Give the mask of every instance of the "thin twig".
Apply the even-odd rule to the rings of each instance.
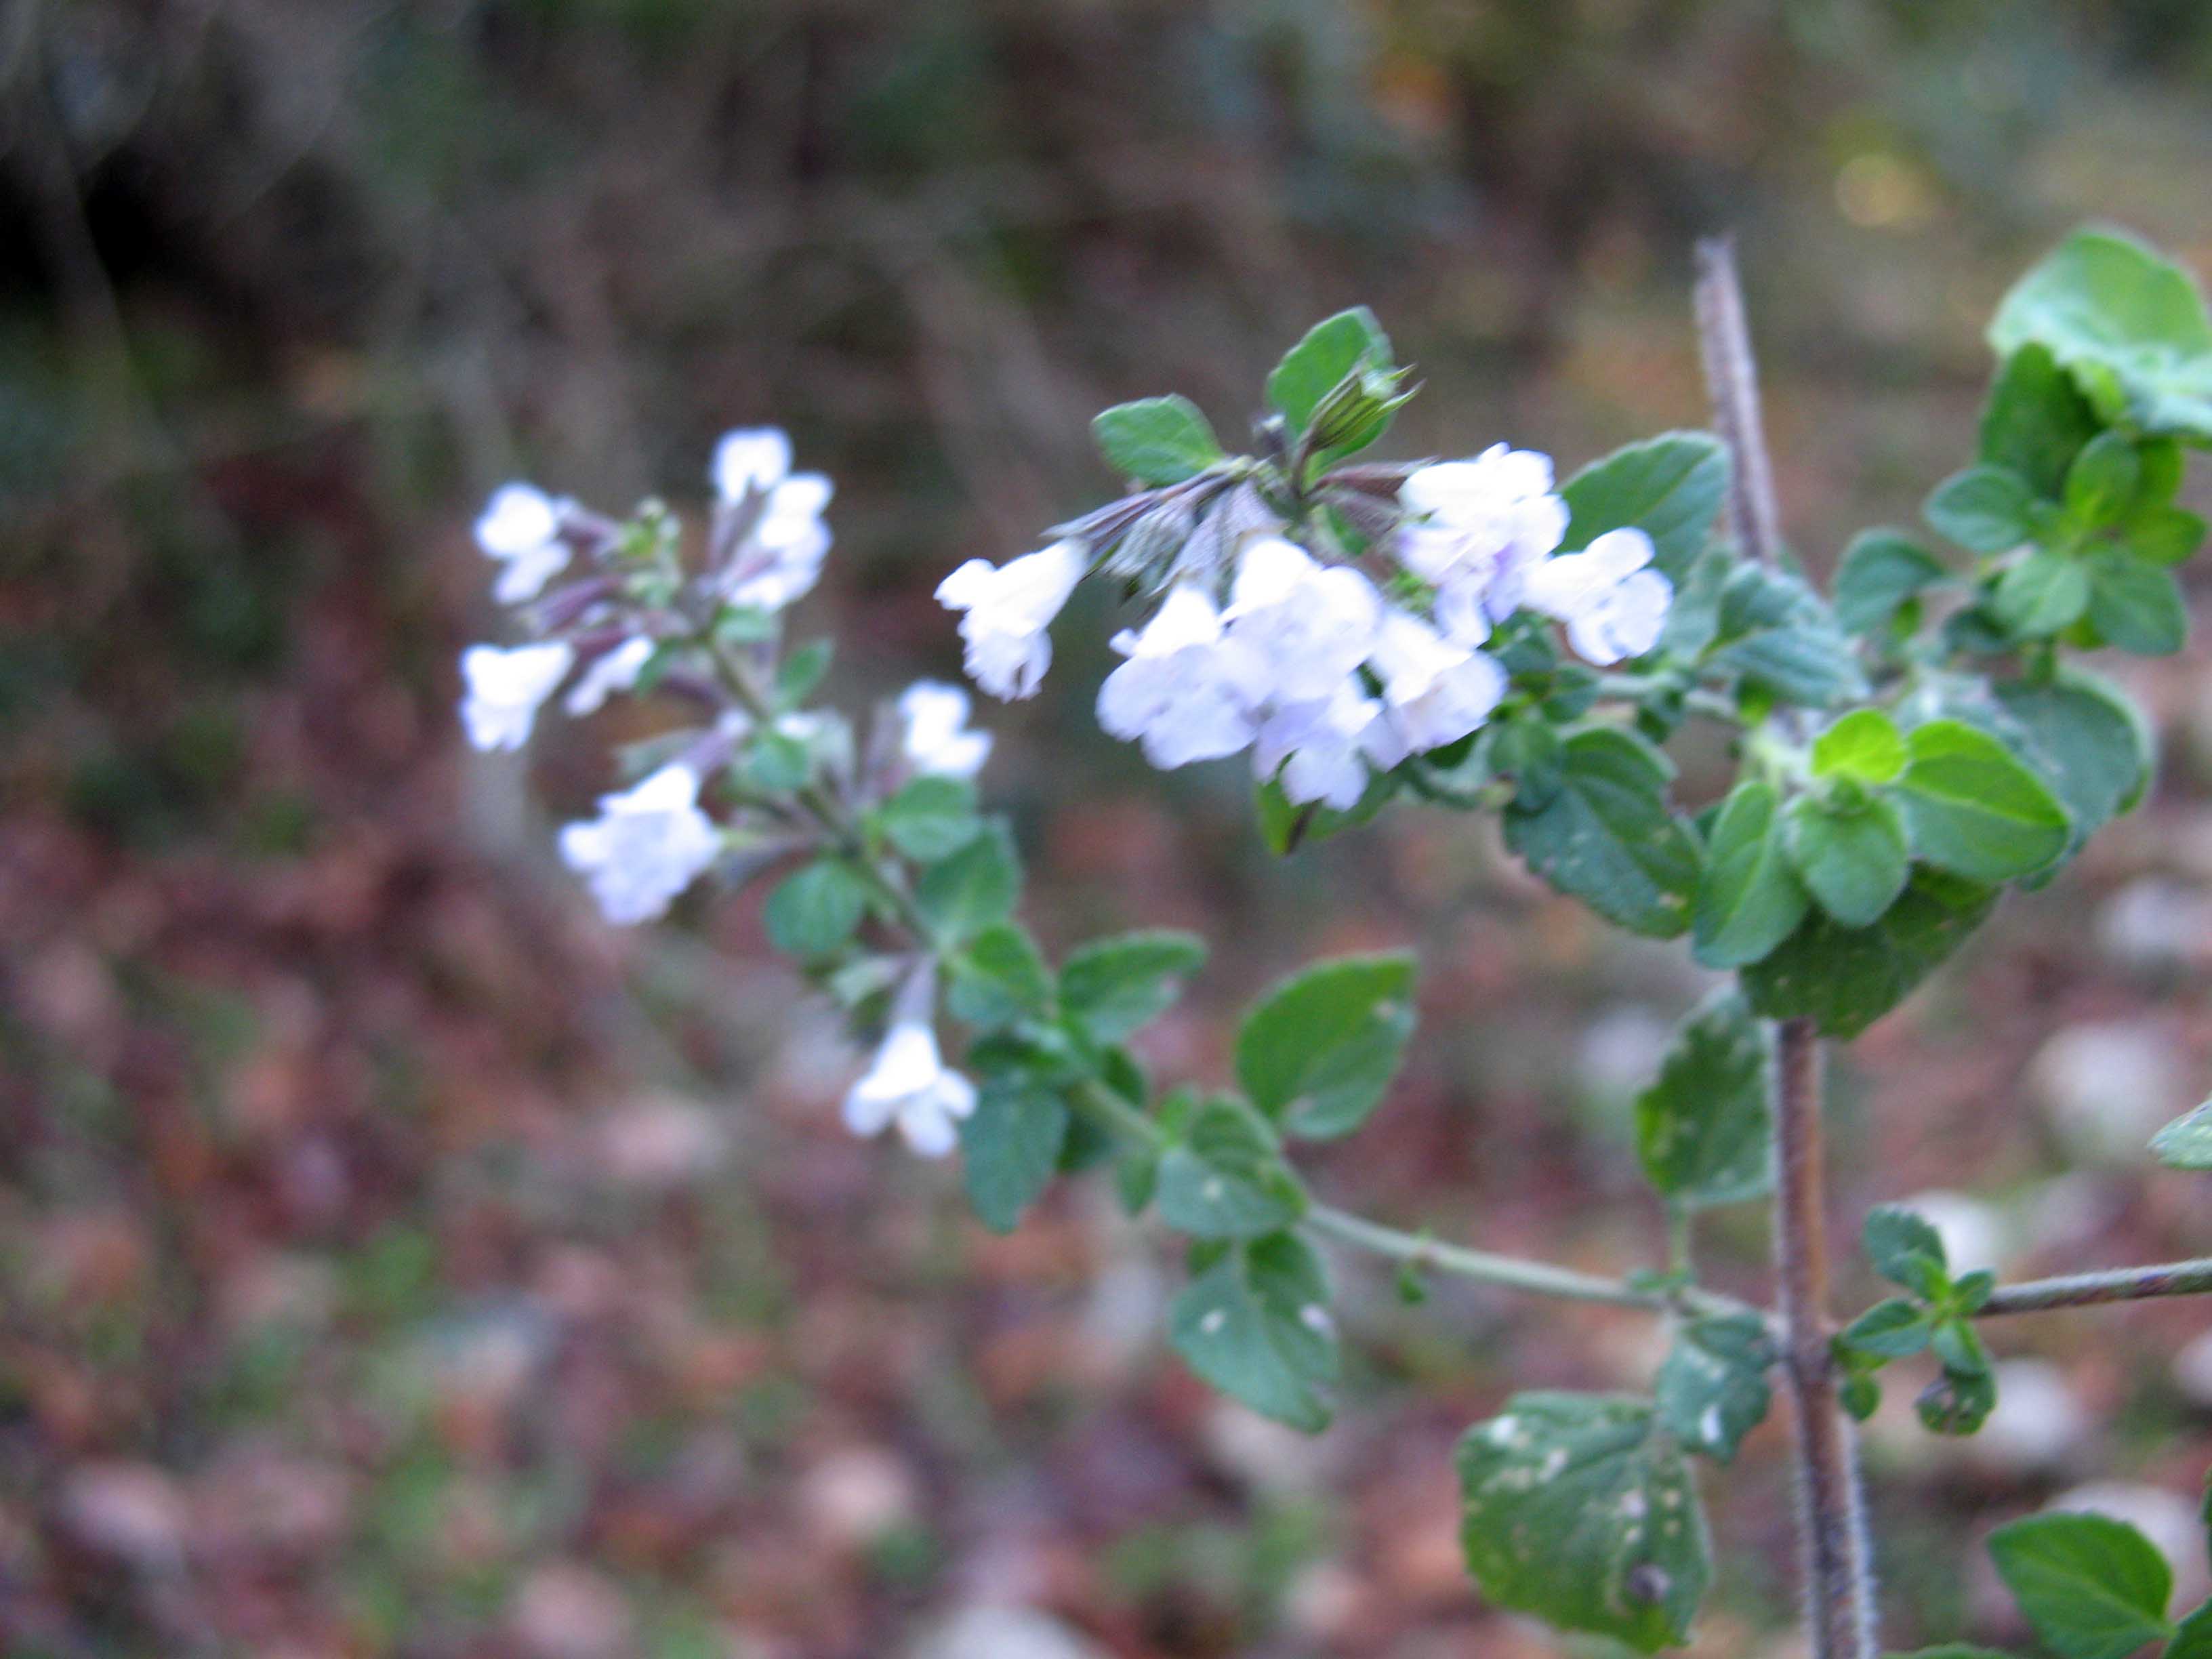
[[[1746,1310],[1733,1299],[1688,1288],[1650,1288],[1535,1261],[1472,1249],[1373,1223],[1327,1206],[1313,1206],[1306,1213],[1304,1224],[1315,1233],[1367,1249],[1419,1269],[1432,1270],[1531,1295],[1660,1312],[1737,1313]]]
[[[2119,1302],[2212,1293],[2212,1257],[2056,1277],[1999,1287],[1978,1311],[1977,1317],[1990,1317]]]
[[[1777,1187],[1774,1222],[1784,1377],[1792,1401],[1799,1475],[1800,1528],[1808,1632],[1814,1659],[1874,1659],[1879,1650],[1863,1506],[1851,1425],[1839,1409],[1830,1347],[1826,1201],[1820,1046],[1817,1029],[1810,1020],[1793,1019],[1778,1024],[1774,1085]],[[1732,459],[1728,515],[1732,535],[1744,557],[1776,568],[1782,560],[1779,514],[1760,420],[1756,370],[1731,244],[1723,238],[1698,245],[1695,306],[1701,350],[1717,429]]]

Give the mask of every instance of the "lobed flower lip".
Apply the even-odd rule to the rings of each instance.
[[[506,647],[476,645],[463,652],[461,665],[467,689],[460,713],[471,745],[483,751],[520,750],[529,740],[539,708],[567,675],[574,660],[574,648],[563,641]]]
[[[972,706],[968,693],[957,687],[931,679],[915,682],[900,697],[896,708],[901,722],[900,748],[903,758],[916,774],[972,779],[987,761],[994,742],[992,733],[966,729]]]
[[[629,790],[601,797],[599,817],[564,825],[559,840],[562,861],[584,878],[606,920],[617,925],[634,925],[662,916],[672,901],[715,860],[723,848],[721,833],[696,802],[702,781],[695,770],[680,763],[661,767]]]
[[[1089,568],[1089,551],[1082,542],[1066,538],[998,568],[978,557],[966,561],[941,580],[934,595],[945,608],[964,613],[958,628],[964,644],[967,673],[986,691],[1005,702],[1033,696],[1049,665],[1053,651],[1048,629]]]
[[[957,1143],[957,1121],[973,1114],[978,1096],[971,1080],[945,1065],[928,1019],[916,1015],[896,1019],[868,1067],[846,1096],[842,1112],[848,1127],[857,1136],[872,1139],[895,1122],[911,1149],[921,1156],[936,1158],[948,1154]]]

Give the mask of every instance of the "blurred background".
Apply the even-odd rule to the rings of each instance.
[[[527,763],[466,755],[453,713],[459,647],[498,629],[467,523],[487,489],[517,474],[617,511],[651,491],[696,509],[717,431],[772,420],[838,480],[838,553],[801,626],[842,636],[833,691],[856,702],[957,658],[933,586],[961,557],[1006,558],[1112,489],[1085,425],[1106,401],[1179,389],[1235,434],[1279,349],[1327,311],[1370,302],[1428,384],[1385,453],[1468,453],[1503,437],[1577,465],[1625,439],[1705,418],[1686,303],[1691,239],[1740,234],[1790,529],[1815,570],[1862,525],[1898,521],[1966,454],[1988,362],[1978,329],[2011,276],[2081,216],[2111,216],[2212,266],[2212,9],[2170,0],[0,0],[0,1649],[14,1659],[256,1655],[284,1659],[1056,1659],[1583,1653],[1480,1607],[1458,1565],[1451,1441],[1515,1386],[1641,1387],[1656,1355],[1650,1322],[1449,1287],[1407,1309],[1365,1262],[1341,1261],[1352,1358],[1339,1427],[1308,1442],[1214,1399],[1164,1352],[1161,1313],[1181,1269],[1098,1188],[1067,1188],[1005,1240],[969,1220],[955,1171],[845,1137],[835,1109],[857,1056],[763,947],[750,898],[635,933],[607,930],[551,855],[551,826],[598,793],[629,713],[549,731]],[[1218,1079],[1237,1006],[1302,958],[1370,945],[1422,951],[1424,1035],[1387,1109],[1310,1173],[1330,1199],[1443,1236],[1620,1272],[1660,1248],[1626,1133],[1629,1101],[1703,981],[1678,950],[1622,944],[1503,858],[1492,826],[1413,809],[1280,865],[1260,851],[1237,767],[1156,775],[1089,719],[1108,623],[1094,601],[1036,702],[1000,710],[988,787],[1015,811],[1048,943],[1144,922],[1194,926],[1229,944],[1146,1051],[1159,1068]],[[2168,734],[2155,797],[1838,1063],[1838,1210],[1927,1192],[1959,1257],[2021,1274],[2212,1250],[2201,1178],[2153,1172],[2142,1142],[2212,1076],[2212,667],[2204,648],[2121,669]],[[2016,1638],[1978,1549],[1989,1526],[2094,1480],[2206,1583],[2194,1500],[2212,1450],[2209,1316],[2187,1304],[2006,1322],[1999,1415],[1970,1443],[1921,1435],[1902,1376],[1869,1441],[1892,1642]],[[1778,1419],[1707,1481],[1723,1562],[1698,1652],[1790,1656],[1789,1496]],[[1704,1240],[1714,1277],[1763,1294],[1759,1217],[1720,1212]]]

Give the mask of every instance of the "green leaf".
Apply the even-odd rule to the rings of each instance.
[[[1715,437],[1704,432],[1677,431],[1623,447],[1583,468],[1559,490],[1571,514],[1561,551],[1578,551],[1606,531],[1631,526],[1641,529],[1653,540],[1655,567],[1680,584],[1705,545],[1729,488],[1729,465],[1726,449]]]
[[[1941,1300],[1949,1290],[1947,1254],[1939,1232],[1923,1217],[1904,1206],[1880,1206],[1869,1212],[1863,1224],[1863,1241],[1869,1260],[1883,1277],[1930,1301]]]
[[[1946,1370],[1956,1376],[1978,1376],[1990,1375],[1993,1365],[1987,1349],[1968,1319],[1950,1316],[1939,1322],[1931,1331],[1931,1346]]]
[[[830,665],[834,653],[835,641],[826,638],[809,642],[788,653],[776,669],[775,698],[778,708],[790,709],[798,708],[818,688]]]
[[[1771,1121],[1767,1094],[1769,1047],[1766,1034],[1738,994],[1723,990],[1696,1010],[1676,1033],[1656,1081],[1635,1102],[1638,1151],[1648,1181],[1673,1204],[1695,1208],[1758,1198],[1770,1189]]]
[[[1880,1362],[1910,1357],[1926,1349],[1931,1339],[1935,1323],[1927,1311],[1906,1298],[1890,1298],[1872,1307],[1838,1334],[1837,1340],[1850,1355],[1867,1357]]]
[[[2079,230],[2021,278],[2003,301],[1989,330],[1990,343],[2002,355],[2037,343],[2048,348],[2106,420],[2124,422],[2148,434],[2166,434],[2200,443],[2212,440],[2212,331],[2201,295],[2190,277],[2136,240],[2110,230]]]
[[[789,794],[805,785],[812,771],[812,754],[804,739],[771,728],[757,733],[742,753],[738,767],[746,783],[758,793],[772,795]]]
[[[2033,538],[2033,514],[2034,498],[2026,481],[2008,468],[1979,465],[1956,474],[1937,487],[1923,507],[1923,515],[1931,526],[1960,545],[1978,552],[2001,554]]]
[[[2212,1171],[2212,1102],[2208,1102],[2163,1127],[2150,1141],[2150,1151],[2160,1164],[2177,1170],[2194,1171]]]
[[[2031,874],[2061,854],[2070,841],[2073,828],[2064,808],[2033,770],[1996,738],[1958,720],[1940,719],[1918,726],[1907,737],[1910,763],[1893,789],[1903,809],[1914,853],[1922,860],[1978,882],[1992,884]]]
[[[987,1079],[979,1091],[975,1111],[960,1124],[964,1181],[973,1207],[986,1226],[1002,1234],[1014,1230],[1023,1212],[1038,1197],[1057,1171],[1070,1121],[1069,1110],[1059,1092],[1018,1075]]]
[[[1708,669],[1733,673],[1780,701],[1807,708],[1822,708],[1864,696],[1869,688],[1856,652],[1827,604],[1796,574],[1754,564],[1739,564],[1730,574],[1722,592],[1717,643],[1705,656]]]
[[[1755,1010],[1769,1018],[1813,1018],[1826,1036],[1852,1038],[1903,1000],[1933,969],[1951,955],[1986,915],[1996,897],[1992,890],[1935,871],[1917,872],[1895,904],[1869,927],[1850,929],[1816,909],[1793,936],[1763,961],[1742,970],[1741,983]]]
[[[2096,675],[2069,665],[2049,681],[2014,683],[1996,687],[1994,693],[2026,740],[2026,753],[2064,805],[2073,823],[2073,851],[2102,824],[2137,805],[2148,785],[2155,763],[2154,742],[2147,718],[2127,694]]]
[[[2039,1638],[2065,1659],[2124,1659],[2138,1648],[2173,1633],[2165,1617],[2172,1587],[2172,1572],[2163,1554],[2136,1528],[2115,1519],[2095,1514],[2054,1512],[2028,1517],[2000,1528],[1988,1544],[1997,1569]]]
[[[2209,1601],[2183,1620],[2161,1659],[2212,1659],[2212,1601]]]
[[[1316,409],[1326,397],[1357,369],[1392,368],[1390,343],[1373,313],[1364,307],[1342,312],[1316,325],[1289,351],[1267,379],[1267,403],[1284,416],[1295,434],[1303,434]]]
[[[1966,1373],[1944,1370],[1916,1397],[1915,1409],[1923,1426],[1933,1433],[1955,1437],[1972,1436],[1983,1425],[1997,1401],[1994,1376],[1988,1372]]]
[[[923,871],[915,890],[915,903],[926,923],[941,942],[956,944],[1008,917],[1018,898],[1022,868],[1009,831],[1002,823],[992,822],[956,852]]]
[[[2166,504],[2138,508],[2120,529],[2126,552],[2154,565],[2170,567],[2185,562],[2195,554],[2207,534],[2206,520],[2193,513]]]
[[[1672,770],[1662,756],[1638,738],[1616,728],[1595,727],[1574,733],[1561,746],[1559,788],[1540,810],[1526,811],[1518,797],[1504,815],[1506,844],[1556,889],[1580,899],[1603,917],[1634,933],[1658,938],[1676,937],[1688,927],[1699,874],[1697,846],[1667,809],[1665,794]]]
[[[1157,1201],[1161,1218],[1169,1224],[1200,1238],[1253,1239],[1275,1233],[1297,1223],[1306,1207],[1304,1190],[1282,1158],[1273,1128],[1245,1103],[1233,1097],[1220,1096],[1199,1107],[1180,1141],[1164,1153],[1158,1174]]]
[[[1900,896],[1910,877],[1910,852],[1903,816],[1888,800],[1856,790],[1838,790],[1832,799],[1807,794],[1791,803],[1784,829],[1784,840],[1796,872],[1822,910],[1844,928],[1871,927]]]
[[[1832,604],[1838,623],[1850,635],[1863,635],[1887,624],[1896,613],[1925,590],[1950,580],[1946,568],[1931,555],[1897,532],[1874,530],[1859,535],[1848,547],[1839,564],[1832,586]]]
[[[875,822],[898,852],[920,863],[932,863],[947,857],[974,839],[982,826],[976,814],[975,788],[969,781],[936,775],[921,775],[910,780],[878,809]]]
[[[771,944],[779,950],[800,957],[817,957],[833,953],[851,939],[866,909],[867,890],[856,876],[841,862],[826,859],[810,864],[785,879],[769,895],[763,909],[763,922]]]
[[[1311,966],[1278,985],[1248,1014],[1238,1033],[1235,1060],[1237,1079],[1258,1109],[1291,1133],[1315,1139],[1348,1134],[1366,1120],[1395,1075],[1415,1019],[1411,998],[1414,961],[1406,953],[1343,958]]]
[[[2069,517],[2080,525],[2100,528],[2118,524],[2135,503],[2143,472],[2135,443],[2123,433],[2110,430],[2101,433],[2081,450],[2067,472],[2062,500]]]
[[[1809,900],[1784,849],[1777,812],[1778,792],[1765,781],[1747,781],[1738,785],[1723,804],[1709,836],[1705,864],[1698,890],[1693,922],[1693,956],[1705,967],[1726,969],[1760,959],[1790,933],[1803,917]]]
[[[1503,1608],[1534,1614],[1562,1629],[1612,1637],[1643,1652],[1684,1644],[1710,1579],[1708,1535],[1689,1469],[1672,1437],[1658,1430],[1652,1405],[1628,1397],[1530,1392],[1511,1397],[1501,1416],[1472,1427],[1459,1443],[1458,1462],[1464,1499],[1462,1541],[1470,1570],[1486,1600]]]
[[[1876,786],[1893,781],[1904,769],[1908,757],[1905,739],[1887,714],[1876,708],[1860,708],[1832,724],[1815,741],[1811,758],[1815,777],[1846,776]]]
[[[1207,953],[1204,942],[1192,933],[1168,931],[1136,932],[1095,941],[1073,951],[1063,965],[1059,986],[1063,1009],[1098,1042],[1118,1042],[1165,1011],[1179,996],[1183,982],[1203,967]]]
[[[1224,458],[1206,416],[1187,398],[1167,396],[1121,404],[1103,411],[1093,421],[1093,434],[1106,459],[1122,474],[1146,486],[1161,487],[1182,483]]]
[[[2046,347],[2030,343],[2004,359],[1980,422],[1980,457],[1984,461],[2010,469],[2026,480],[2039,496],[2056,501],[2063,495],[2069,470],[2078,453],[2098,434],[2099,425],[2094,411]]]
[[[1990,596],[1990,611],[2013,638],[2021,640],[2047,638],[2069,627],[2082,615],[2089,604],[2091,586],[2088,571],[2081,561],[2062,553],[2039,549],[2004,571]]]
[[[2179,651],[2188,637],[2188,617],[2185,601],[2172,574],[2118,550],[2101,550],[2089,557],[2091,593],[2087,615],[2091,626],[2112,646],[2140,656],[2171,655]]]
[[[1765,1419],[1771,1401],[1767,1373],[1778,1357],[1762,1317],[1754,1312],[1697,1318],[1686,1324],[1678,1334],[1656,1377],[1657,1411],[1663,1425],[1687,1449],[1729,1463],[1744,1437]]]
[[[981,1030],[994,1030],[1045,1017],[1049,1012],[1053,993],[1053,978],[1034,941],[1024,929],[1012,922],[999,922],[980,931],[964,951],[949,958],[945,1006],[955,1018]]]
[[[1176,1297],[1170,1312],[1171,1341],[1177,1352],[1200,1378],[1262,1414],[1307,1432],[1320,1432],[1332,1415],[1327,1391],[1337,1376],[1340,1359],[1324,1269],[1316,1253],[1294,1234],[1279,1234],[1245,1245],[1204,1247],[1193,1254],[1196,1279]]]

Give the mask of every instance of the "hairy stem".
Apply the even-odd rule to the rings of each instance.
[[[1419,1268],[1445,1273],[1502,1288],[1554,1298],[1657,1311],[1735,1312],[1743,1306],[1731,1299],[1690,1289],[1645,1288],[1624,1281],[1544,1263],[1443,1243],[1432,1238],[1381,1225],[1323,1205],[1309,1208],[1303,1224],[1311,1231]]]
[[[2212,1257],[2056,1277],[1999,1287],[1977,1312],[1977,1317],[1990,1317],[2118,1302],[2212,1293]]]
[[[1784,1376],[1794,1413],[1807,1630],[1814,1659],[1875,1659],[1879,1650],[1868,1540],[1852,1426],[1839,1408],[1831,1350],[1821,1053],[1817,1029],[1810,1020],[1794,1019],[1778,1025],[1774,1086],[1777,1172],[1774,1228]],[[1777,498],[1760,418],[1757,374],[1731,243],[1717,239],[1698,244],[1695,302],[1702,357],[1717,429],[1732,459],[1728,517],[1732,535],[1745,558],[1778,567],[1783,546]]]

